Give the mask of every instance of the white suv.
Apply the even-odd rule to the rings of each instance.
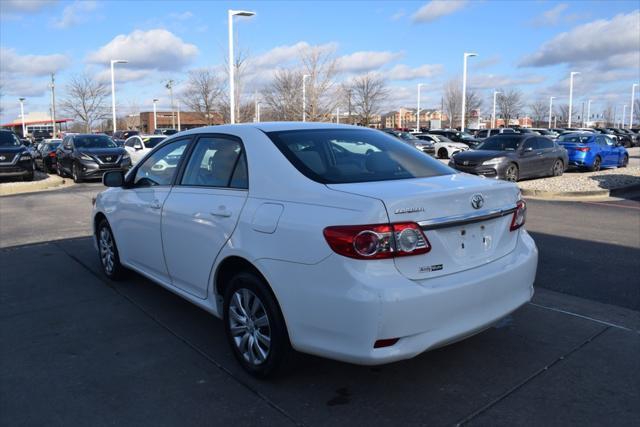
[[[291,349],[353,363],[372,365],[410,358],[432,348],[467,337],[481,331],[531,299],[537,264],[537,248],[523,227],[526,207],[515,184],[461,174],[383,132],[359,127],[312,123],[260,123],[199,128],[168,138],[125,176],[119,171],[105,174],[104,184],[111,187],[98,195],[93,213],[96,244],[105,275],[115,280],[128,269],[138,272],[224,320],[228,340],[240,364],[253,375],[264,376],[274,373]]]

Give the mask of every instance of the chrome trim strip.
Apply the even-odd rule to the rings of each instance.
[[[443,217],[418,222],[418,225],[425,231],[469,224],[484,221],[501,217],[511,214],[516,211],[517,206],[513,206],[513,207],[481,211],[470,214],[466,214]]]

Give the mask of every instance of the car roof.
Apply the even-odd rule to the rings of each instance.
[[[197,134],[204,133],[234,133],[242,128],[253,128],[267,133],[269,132],[299,130],[326,129],[343,129],[376,130],[366,127],[330,123],[316,122],[261,122],[257,123],[228,124],[222,125],[208,126],[191,129],[186,131],[180,132],[181,135]]]

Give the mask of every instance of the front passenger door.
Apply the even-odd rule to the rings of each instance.
[[[175,176],[190,139],[181,139],[161,147],[135,169],[133,177],[128,177],[127,181],[132,180],[121,191],[118,201],[118,209],[115,213],[114,233],[117,241],[122,242],[118,245],[121,258],[125,264],[130,265],[155,279],[165,283],[169,281],[162,248],[161,229],[161,218],[162,208],[169,193]]]

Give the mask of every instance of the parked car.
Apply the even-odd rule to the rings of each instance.
[[[567,150],[569,158],[569,165],[578,168],[586,168],[592,171],[597,171],[602,168],[613,167],[625,167],[628,165],[629,157],[627,150],[619,143],[615,141],[607,135],[602,134],[580,133],[561,135],[557,142]]]
[[[53,172],[56,168],[56,151],[62,141],[61,139],[45,139],[38,147],[34,156],[34,160],[36,168],[46,173]]]
[[[633,145],[633,139],[631,135],[629,135],[623,131],[619,128],[607,128],[607,129],[615,134],[618,139],[619,143],[623,145],[625,147],[632,147]]]
[[[125,141],[124,147],[131,159],[132,165],[135,165],[139,161],[158,144],[166,139],[167,137],[163,135],[136,135],[129,138]]]
[[[98,134],[75,134],[64,138],[56,151],[57,160],[56,164],[57,172],[60,176],[72,176],[75,183],[86,179],[99,178],[107,171],[112,170],[127,171],[131,166],[131,158],[124,149],[117,146],[109,136]]]
[[[532,128],[532,130],[543,136],[547,137],[553,140],[555,140],[558,138],[559,134],[551,129],[541,128]]]
[[[178,130],[174,129],[166,129],[162,128],[164,129],[155,129],[154,134],[157,135],[161,135],[170,136],[175,134],[178,133]]]
[[[455,142],[444,136],[436,134],[427,134],[432,138],[434,142],[433,147],[436,157],[443,159],[449,158],[457,153],[464,151],[469,150],[469,145],[458,142]]]
[[[113,133],[110,135],[114,142],[120,147],[124,146],[125,141],[130,137],[136,135],[140,134],[140,132],[136,130],[125,130],[123,131],[117,131]]]
[[[464,172],[511,181],[517,181],[523,178],[533,178],[545,176],[561,176],[568,166],[568,158],[567,151],[548,138],[533,134],[502,134],[486,139],[476,150],[472,150],[455,155],[449,163],[451,167]]]
[[[485,129],[479,130],[475,137],[477,138],[475,139],[483,140],[491,136],[493,136],[497,134],[508,133],[515,133],[515,130],[511,128],[496,128],[492,129]]]
[[[445,129],[441,130],[431,130],[427,133],[444,136],[453,141],[465,144],[470,148],[475,148],[481,141],[473,137],[471,134],[453,129]]]
[[[102,180],[110,188],[96,196],[92,219],[97,249],[105,276],[118,280],[128,267],[222,319],[232,353],[244,369],[255,376],[274,375],[290,349],[357,364],[376,365],[400,360],[480,332],[531,299],[537,263],[536,245],[523,228],[527,208],[516,185],[461,174],[380,131],[352,126],[314,123],[255,123],[198,128],[186,131],[161,143],[126,175],[120,171],[107,173]],[[157,173],[156,165],[168,157],[179,158],[175,166]]]
[[[629,137],[631,142],[631,147],[640,145],[640,137],[634,132],[629,129],[621,128],[618,130],[623,133]]]
[[[45,139],[50,138],[52,137],[52,133],[48,131],[44,130],[34,130],[32,134],[33,141],[37,143],[38,143]]]
[[[27,147],[23,144],[15,133],[10,130],[0,129],[0,178],[20,178],[26,181],[32,181],[34,178],[34,173],[35,167],[33,157]]]

